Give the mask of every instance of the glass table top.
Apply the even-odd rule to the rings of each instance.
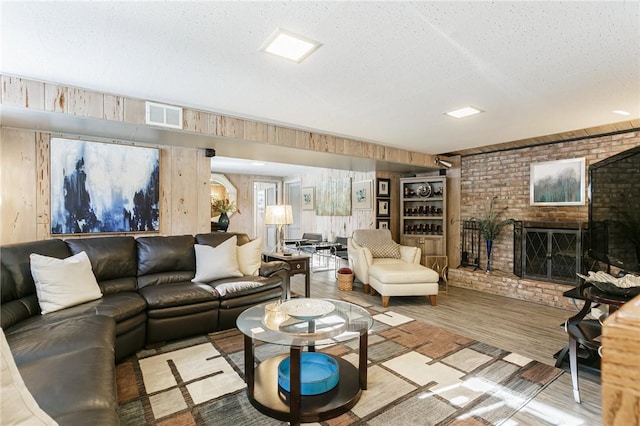
[[[367,332],[373,325],[374,320],[365,309],[357,305],[339,300],[325,299],[299,298],[301,299],[291,299],[281,304],[277,302],[269,302],[254,306],[241,313],[237,320],[237,326],[244,335],[268,343],[291,346],[304,346],[311,345],[318,346],[334,344],[338,342],[353,339]]]

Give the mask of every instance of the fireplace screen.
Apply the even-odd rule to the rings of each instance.
[[[581,256],[581,229],[565,229],[531,228],[525,227],[523,242],[523,271],[526,278],[562,283],[574,284],[579,282],[576,272],[581,272],[582,267]]]

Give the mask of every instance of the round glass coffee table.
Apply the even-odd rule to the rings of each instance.
[[[270,302],[255,306],[244,311],[237,319],[237,326],[244,335],[245,380],[247,384],[247,395],[253,406],[266,415],[296,425],[302,422],[318,422],[338,416],[350,410],[358,401],[362,390],[367,389],[367,360],[368,330],[372,327],[374,320],[364,308],[347,302],[337,300],[300,298],[290,300],[281,304]],[[301,358],[304,347],[313,353],[316,348],[340,343],[359,337],[359,364],[357,368],[349,362],[339,357],[332,357],[332,363],[337,363],[339,378],[336,386],[322,393],[303,396],[301,378]],[[289,347],[289,354],[278,355],[261,362],[256,366],[254,351],[256,341]],[[279,365],[288,357],[289,370],[289,392],[279,384]]]

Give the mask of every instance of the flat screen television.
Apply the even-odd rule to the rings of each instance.
[[[610,266],[614,266],[628,272],[640,273],[640,146],[627,150],[589,166],[589,245],[587,254],[591,258]]]

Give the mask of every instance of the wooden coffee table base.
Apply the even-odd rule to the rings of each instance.
[[[289,355],[285,354],[265,360],[256,367],[253,394],[252,396],[247,389],[250,403],[261,412],[271,417],[284,421],[289,421],[293,424],[317,422],[336,417],[348,411],[356,404],[360,397],[361,391],[359,384],[359,373],[356,367],[341,358],[335,358],[339,365],[340,373],[340,378],[337,386],[329,391],[318,395],[302,396],[299,419],[293,419],[290,404],[290,394],[278,387],[278,364]]]
[[[264,320],[267,303],[248,308],[237,319],[238,328],[244,335],[244,367],[248,398],[252,405],[261,412],[278,420],[287,421],[292,425],[298,425],[302,422],[306,423],[324,421],[341,415],[353,408],[360,398],[362,391],[367,389],[368,330],[373,326],[374,320],[364,308],[347,302],[334,300],[334,309],[330,313],[333,319],[331,325],[321,322],[316,325],[317,320],[293,321],[294,326],[308,324],[308,332],[294,329],[295,333],[288,333],[289,325],[280,325],[276,328],[269,328]],[[352,339],[359,335],[358,366],[354,365],[340,357],[331,357],[337,362],[339,370],[339,379],[337,385],[329,391],[316,395],[301,395],[301,358],[304,350],[314,351],[319,343],[326,345],[329,339],[345,338],[334,342],[342,342]],[[256,366],[255,351],[256,342],[260,341],[289,349],[288,354],[278,355],[262,361]],[[290,357],[289,370],[289,393],[278,386],[278,366],[288,356]]]

